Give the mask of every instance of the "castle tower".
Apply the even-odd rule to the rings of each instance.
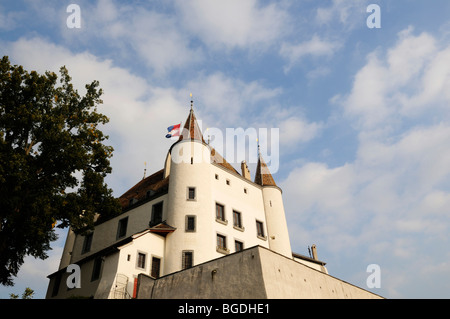
[[[269,245],[270,249],[287,257],[292,258],[292,253],[283,203],[282,196],[282,191],[276,184],[258,149],[259,155],[255,177],[255,183],[262,186],[262,190],[265,213],[267,224]]]
[[[165,165],[170,165],[170,170],[165,174],[169,174],[170,182],[167,211],[167,223],[176,227],[177,231],[167,237],[165,251],[166,258],[164,273],[171,273],[211,259],[211,251],[215,251],[215,241],[212,229],[212,212],[214,208],[211,204],[211,167],[210,162],[211,150],[204,140],[196,119],[193,109],[191,108],[189,115],[184,126],[183,131],[178,141],[170,148]]]

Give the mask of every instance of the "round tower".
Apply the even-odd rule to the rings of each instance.
[[[262,191],[267,225],[269,245],[270,249],[287,257],[292,258],[292,253],[287,225],[282,197],[282,190],[276,186],[264,186]]]
[[[174,144],[169,151],[168,160],[170,167],[168,172],[169,180],[168,200],[166,222],[171,226],[176,227],[175,231],[166,237],[165,257],[164,268],[166,273],[171,273],[206,261],[211,259],[211,252],[215,251],[214,234],[212,230],[212,220],[213,208],[211,200],[211,173],[210,157],[211,152],[209,146],[204,142],[191,108],[191,112],[179,141]]]
[[[256,170],[255,179],[255,183],[261,185],[267,226],[269,246],[270,249],[287,257],[292,259],[292,253],[283,202],[282,197],[282,191],[276,184],[266,164],[259,153],[259,158]]]

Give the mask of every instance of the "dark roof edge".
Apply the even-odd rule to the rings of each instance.
[[[324,266],[326,265],[326,263],[322,261],[311,258],[294,252],[292,252],[292,254],[293,258],[297,258],[300,259],[314,263]]]

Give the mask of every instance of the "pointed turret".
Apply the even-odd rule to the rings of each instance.
[[[259,151],[258,149],[258,161],[256,169],[255,178],[254,182],[259,185],[266,186],[277,186],[270,172]]]
[[[189,115],[186,121],[180,136],[179,141],[186,139],[197,140],[202,142],[205,143],[203,136],[196,119],[193,109],[193,101],[191,101],[191,107]]]
[[[267,165],[263,159],[258,146],[258,160],[255,177],[255,183],[262,186],[262,190],[265,214],[266,218],[269,244],[270,249],[289,258],[292,258],[292,253],[285,214],[281,189],[276,184],[271,174]]]

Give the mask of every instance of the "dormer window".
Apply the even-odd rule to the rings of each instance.
[[[149,224],[150,227],[154,226],[162,222],[163,206],[163,202],[160,202],[153,205],[152,208],[151,220]]]
[[[135,198],[131,198],[129,201],[129,206],[131,206],[135,204],[135,202],[136,204],[138,200]]]
[[[91,250],[91,246],[93,237],[93,232],[89,233],[84,236],[84,240],[82,248],[82,254],[89,252]]]
[[[124,237],[126,234],[128,221],[128,217],[122,218],[124,219],[119,220],[117,232],[117,239]]]

